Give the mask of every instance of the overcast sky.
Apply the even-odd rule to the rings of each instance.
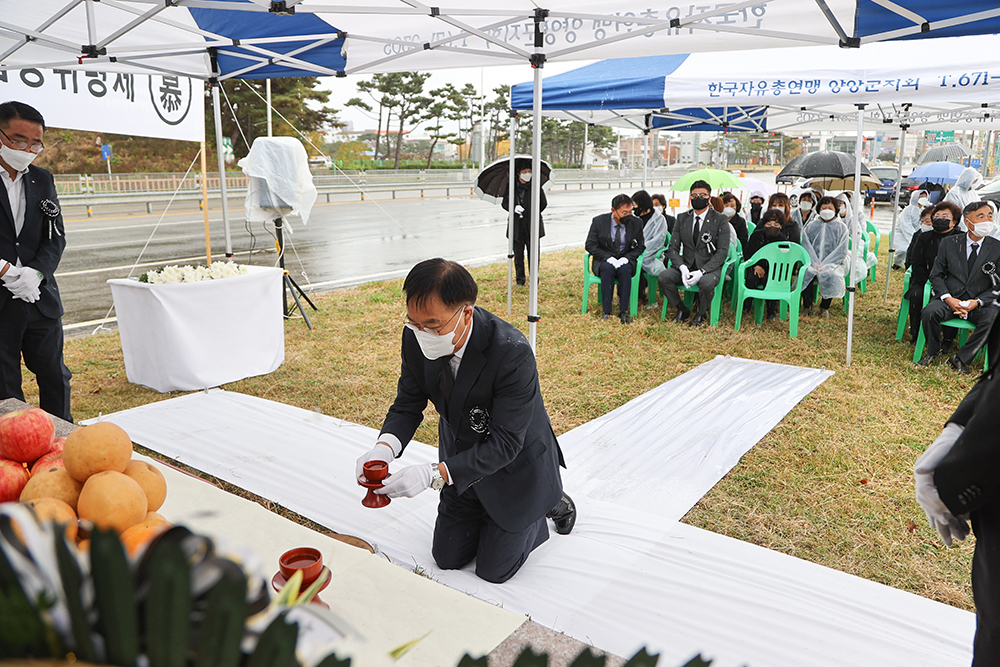
[[[466,68],[431,71],[431,77],[425,85],[426,91],[443,86],[450,82],[459,90],[469,82],[479,90],[485,90],[488,101],[494,97],[493,89],[501,85],[513,85],[532,80],[535,71],[526,63],[521,65],[499,66],[480,68]],[[371,104],[371,99],[367,94],[359,92],[356,87],[358,81],[370,79],[371,75],[359,76],[353,75],[344,78],[326,77],[320,79],[322,87],[332,92],[329,104],[339,111],[339,118],[343,121],[353,122],[355,130],[374,130],[377,122],[377,112],[371,117],[356,108],[344,108],[345,103],[353,97],[360,97]],[[581,67],[593,61],[578,61],[570,63],[550,63],[543,68],[543,76],[550,76]]]

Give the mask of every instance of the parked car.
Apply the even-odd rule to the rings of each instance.
[[[1000,176],[979,187],[976,192],[979,194],[982,199],[992,201],[1000,206]]]
[[[935,204],[943,199],[945,192],[945,187],[940,184],[926,182],[922,183],[914,180],[908,177],[904,177],[900,182],[901,189],[899,203],[900,208],[905,208],[909,203],[910,196],[913,191],[918,189],[922,189],[928,192],[931,204]]]
[[[896,180],[898,172],[896,166],[876,166],[870,168],[873,175],[880,180],[882,185],[876,189],[870,189],[865,192],[865,197],[864,202],[866,206],[870,205],[872,200],[880,202],[892,202],[895,196],[896,186]]]

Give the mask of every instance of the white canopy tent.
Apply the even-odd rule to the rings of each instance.
[[[881,0],[745,0],[717,6],[654,9],[635,0],[551,0],[540,7],[530,0],[512,0],[502,7],[484,7],[480,0],[457,0],[447,7],[429,6],[415,0],[356,0],[352,5],[326,5],[317,0],[87,0],[0,0],[0,71],[33,67],[115,72],[160,72],[217,82],[221,79],[417,70],[525,62],[535,68],[534,101],[541,103],[541,69],[546,62],[671,53],[682,53],[823,44],[851,47],[880,40],[929,37],[966,32],[993,32],[1000,11],[984,0],[969,0],[960,7],[940,7],[926,0],[891,3]],[[533,181],[531,265],[538,266],[538,183]],[[537,319],[537,280],[532,276],[529,301],[529,340],[534,348]],[[533,171],[539,173],[540,117],[536,113],[533,126]]]

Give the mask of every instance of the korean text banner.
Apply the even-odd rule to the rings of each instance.
[[[204,89],[201,81],[175,76],[54,69],[29,68],[18,70],[0,70],[0,101],[16,100],[34,106],[45,119],[47,127],[202,142],[204,138]]]

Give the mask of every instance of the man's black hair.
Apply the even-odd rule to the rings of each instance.
[[[653,203],[651,195],[646,190],[639,190],[632,195],[632,200],[636,208],[640,211],[647,211],[652,209]]]
[[[0,103],[0,126],[7,126],[11,120],[20,119],[39,124],[45,130],[45,123],[41,114],[34,108],[26,104],[15,101]]]
[[[633,199],[626,194],[619,194],[614,197],[612,201],[612,209],[616,210],[622,206],[627,205],[633,205]]]
[[[475,305],[478,293],[478,285],[466,268],[455,262],[441,258],[435,258],[420,262],[411,269],[403,284],[407,306],[412,302],[419,308],[435,295],[439,297],[445,306],[451,308],[467,305]]]
[[[971,202],[964,207],[963,211],[963,215],[965,218],[969,218],[975,213],[982,208],[990,205],[988,200],[981,200],[979,201]]]
[[[693,191],[696,189],[702,188],[706,190],[710,193],[712,189],[710,184],[703,180],[697,180],[689,187],[689,192]]]

